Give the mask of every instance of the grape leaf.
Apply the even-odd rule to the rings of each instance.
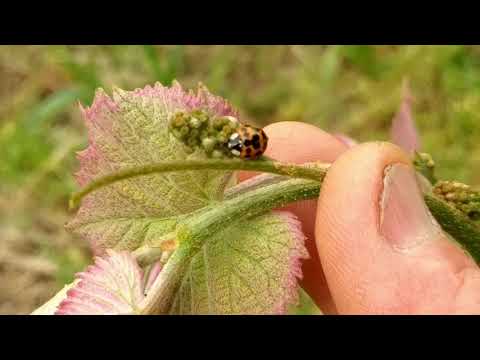
[[[183,146],[169,133],[168,124],[171,114],[177,111],[191,111],[195,109],[201,109],[212,115],[238,115],[227,102],[219,97],[210,94],[206,88],[200,85],[196,92],[186,91],[177,83],[168,88],[158,83],[153,87],[148,86],[134,91],[126,91],[115,89],[111,98],[101,89],[97,91],[92,107],[82,109],[89,135],[89,145],[87,149],[79,153],[80,171],[75,175],[80,186],[84,186],[96,178],[127,167],[150,164],[166,160],[178,160],[205,157],[201,152],[186,154]],[[75,218],[66,225],[67,229],[79,234],[89,240],[95,253],[100,254],[107,248],[134,250],[147,239],[153,239],[173,230],[178,216],[203,207],[222,198],[226,182],[231,177],[231,173],[219,171],[199,171],[149,175],[121,181],[97,190],[85,198]]]
[[[160,263],[155,264],[149,276],[148,280],[144,281],[144,273],[131,254],[127,251],[119,252],[109,249],[106,257],[97,257],[94,265],[89,266],[86,271],[77,274],[77,283],[66,292],[66,298],[61,301],[55,314],[60,315],[82,315],[90,314],[94,315],[117,314],[133,314],[141,307],[141,303],[145,298],[147,290],[146,285],[153,282],[161,269]]]
[[[407,82],[404,82],[403,97],[399,110],[392,121],[391,132],[391,138],[393,142],[401,147],[406,151],[411,154],[420,148],[420,142],[419,137],[412,114],[412,105],[413,99]]]
[[[186,272],[182,275],[180,287],[174,296],[170,313],[175,314],[277,314],[285,313],[288,305],[297,301],[297,279],[301,277],[300,259],[308,258],[300,223],[292,213],[276,211],[258,217],[239,221],[212,236],[192,258]]]

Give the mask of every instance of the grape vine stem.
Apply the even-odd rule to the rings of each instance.
[[[85,196],[98,189],[118,181],[129,179],[134,177],[147,175],[157,173],[163,173],[179,171],[190,171],[221,170],[225,171],[234,170],[240,170],[264,172],[311,180],[322,181],[330,164],[320,163],[313,163],[302,165],[278,162],[278,161],[262,159],[254,160],[226,159],[208,159],[204,160],[184,160],[180,161],[176,160],[163,162],[141,166],[129,167],[96,179],[92,181],[82,189],[71,196],[69,204],[70,209],[76,208]]]
[[[302,165],[290,163],[284,163],[269,159],[260,159],[252,161],[237,159],[203,159],[201,160],[165,161],[160,163],[126,168],[111,174],[95,179],[78,192],[74,193],[70,200],[70,208],[76,208],[84,197],[96,190],[115,182],[149,174],[182,171],[222,170],[226,171],[241,170],[271,173],[280,175],[317,181],[319,190],[330,164],[324,163],[311,163]],[[464,215],[441,199],[431,194],[424,194],[426,204],[443,229],[453,237],[473,258],[480,265],[480,227]]]

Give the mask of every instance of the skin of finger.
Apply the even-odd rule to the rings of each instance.
[[[278,122],[263,128],[269,139],[266,155],[274,159],[285,162],[300,163],[318,161],[331,163],[342,153],[347,150],[347,146],[335,137],[312,125],[298,122]],[[292,211],[301,220],[303,229],[307,239],[307,248],[311,258],[304,261],[302,265],[303,278],[301,285],[321,309],[325,313],[334,313],[335,311],[326,283],[318,255],[314,238],[315,217],[317,204],[317,200],[308,200],[287,206],[284,210]],[[241,172],[238,179],[242,181],[257,174],[253,172]]]
[[[464,294],[477,287],[478,269],[472,261],[457,245],[441,232],[429,241],[404,253],[395,250],[379,233],[380,213],[380,197],[382,193],[384,171],[387,166],[398,163],[410,164],[410,160],[404,152],[394,145],[386,143],[368,143],[354,147],[340,156],[330,169],[323,183],[317,210],[316,233],[317,246],[329,288],[339,313],[344,314],[384,314],[447,313],[475,311],[476,302]]]

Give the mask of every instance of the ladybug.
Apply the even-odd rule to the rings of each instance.
[[[263,130],[247,125],[242,125],[238,130],[231,135],[227,143],[227,147],[234,156],[244,159],[255,159],[261,156],[266,150],[268,142],[268,138]]]

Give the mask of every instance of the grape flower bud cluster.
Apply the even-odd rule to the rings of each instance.
[[[185,149],[187,153],[192,153],[199,149],[203,150],[209,157],[218,158],[233,157],[226,145],[230,136],[239,128],[240,122],[235,117],[229,116],[213,117],[204,111],[200,110],[196,110],[191,112],[177,112],[171,117],[169,126],[172,134],[179,140],[185,144]]]
[[[472,220],[480,220],[480,192],[473,190],[469,185],[454,181],[438,181],[433,188],[433,193],[466,215]]]

